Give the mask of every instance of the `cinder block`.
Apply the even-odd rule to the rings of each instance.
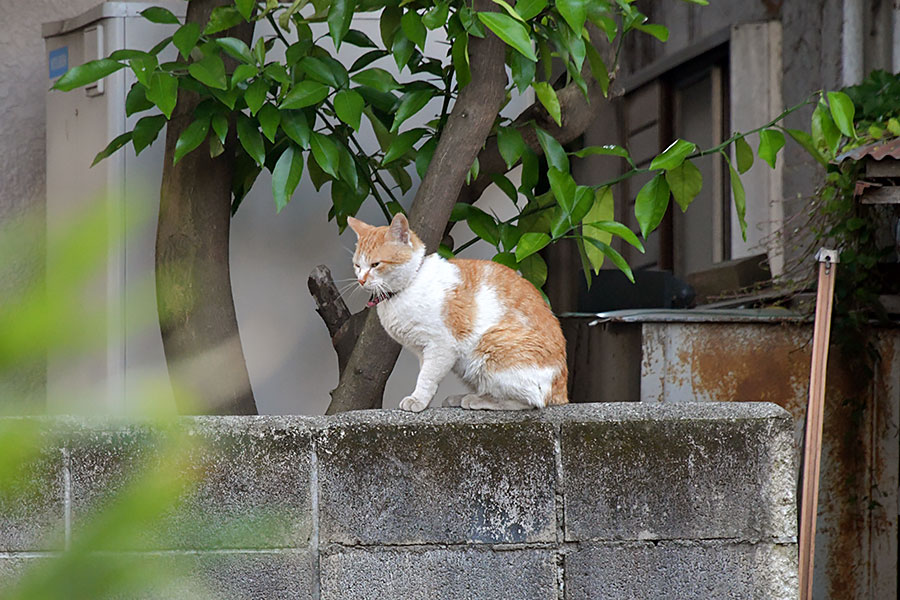
[[[569,600],[643,600],[664,598],[668,600],[747,600],[795,600],[798,596],[796,544],[738,543],[724,541],[702,542],[674,542],[615,542],[583,546],[565,557],[565,597]]]
[[[434,410],[410,417],[391,410],[329,422],[318,441],[320,540],[348,544],[478,543],[555,541],[555,468],[553,428],[549,423],[513,421],[506,415],[463,414],[462,410]]]
[[[313,598],[314,582],[313,559],[308,551],[260,551],[254,552],[180,553],[104,553],[82,556],[75,563],[67,561],[64,570],[54,557],[32,558],[0,558],[0,598],[15,590],[26,570],[36,566],[38,577],[30,580],[40,588],[28,587],[28,594],[39,594],[41,598],[88,597],[98,600],[149,600],[178,599],[205,600],[302,600]],[[38,596],[26,595],[19,597],[29,598]]]
[[[714,538],[791,540],[796,534],[795,487],[792,444],[793,428],[789,414],[772,404],[712,404],[625,405],[598,411],[594,417],[584,412],[560,424],[567,541],[613,540],[708,539]]]
[[[73,537],[92,531],[90,523],[93,511],[115,509],[114,496],[129,493],[132,485],[142,477],[146,489],[166,491],[172,484],[185,486],[171,506],[164,506],[158,519],[154,516],[154,497],[149,497],[134,518],[124,521],[132,528],[98,540],[101,547],[112,549],[139,549],[294,548],[307,546],[311,527],[310,476],[310,436],[306,420],[271,417],[183,418],[171,430],[148,424],[124,424],[115,427],[86,425],[72,435],[71,462]]]
[[[23,576],[31,569],[50,559],[31,557],[27,558],[15,555],[10,556],[0,557],[0,598],[9,598],[14,592],[17,593]]]
[[[518,550],[498,551],[483,547],[425,549],[419,548],[365,549],[337,549],[324,555],[321,560],[321,600],[380,600],[387,599],[422,600],[492,600],[505,599],[528,600],[557,600],[557,567],[555,558],[549,550]]]
[[[36,419],[3,419],[1,437],[16,446],[10,450],[15,453],[21,453],[10,466],[13,472],[3,472],[0,484],[0,552],[57,550],[63,548],[65,532],[64,519],[64,459],[62,446],[49,430]]]

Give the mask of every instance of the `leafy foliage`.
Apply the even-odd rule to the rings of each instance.
[[[341,230],[367,199],[377,203],[386,219],[402,208],[398,199],[412,186],[411,167],[424,177],[456,96],[470,82],[469,40],[493,32],[507,45],[508,94],[532,88],[539,103],[558,127],[566,119],[558,91],[568,85],[588,98],[588,77],[606,94],[615,64],[605,64],[600,44],[620,45],[623,37],[636,32],[666,41],[667,28],[648,22],[632,0],[523,0],[512,6],[504,0],[494,0],[494,10],[479,12],[462,0],[316,0],[287,3],[235,0],[234,4],[215,9],[206,25],[182,24],[167,9],[151,8],[141,14],[152,22],[179,26],[174,34],[149,51],[129,50],[73,68],[55,86],[65,90],[86,84],[120,68],[130,67],[137,79],[129,95],[129,115],[155,109],[170,119],[181,89],[201,95],[193,119],[176,143],[175,162],[191,152],[208,151],[214,157],[226,150],[226,132],[234,126],[238,142],[234,148],[233,211],[237,209],[262,168],[273,172],[273,197],[278,211],[288,204],[304,170],[319,191],[328,184],[331,198],[330,216]],[[523,177],[518,187],[501,173],[481,173],[477,159],[471,166],[469,178],[490,177],[513,201],[519,214],[503,222],[474,207],[455,210],[453,220],[465,220],[478,238],[461,245],[457,252],[480,240],[496,247],[498,261],[518,269],[540,287],[547,274],[536,251],[562,238],[575,237],[584,250],[586,276],[600,267],[605,257],[630,275],[626,262],[610,245],[613,235],[633,244],[635,235],[620,224],[597,226],[592,223],[612,223],[610,185],[639,173],[651,173],[650,182],[638,193],[635,214],[643,238],[658,226],[673,195],[680,208],[686,209],[702,188],[702,178],[691,160],[738,143],[738,169],[744,173],[753,159],[741,133],[705,152],[689,141],[677,140],[643,170],[636,167],[623,147],[599,146],[568,151],[548,132],[533,121],[521,122],[497,115],[494,130],[507,169],[523,164]],[[590,187],[577,184],[571,176],[571,156],[579,157],[601,155],[626,160],[631,169],[616,181]],[[115,140],[96,157],[102,159],[130,142],[138,154],[156,139],[163,124],[158,115],[141,119],[133,132]],[[251,46],[228,35],[228,29],[242,22],[263,20],[275,27],[275,35],[261,37]],[[758,155],[772,165],[785,140],[772,122],[763,131]],[[378,41],[351,27],[354,13],[380,11]],[[334,50],[348,44],[366,51],[348,67]],[[738,174],[732,169],[733,189],[743,232],[743,197]],[[430,35],[447,41],[445,56],[426,55]],[[367,149],[357,136],[363,126],[371,126],[379,143]],[[158,63],[159,53],[171,43],[179,51],[174,61]],[[566,68],[561,81],[549,81],[552,60]],[[284,60],[273,60],[276,45],[283,51]],[[390,61],[398,68],[399,79],[388,71]],[[541,181],[550,181],[550,191],[543,191]],[[537,137],[535,148],[523,141]]]

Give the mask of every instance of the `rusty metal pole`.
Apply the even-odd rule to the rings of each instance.
[[[801,600],[812,600],[815,531],[818,499],[826,376],[836,265],[839,261],[838,251],[822,248],[815,254],[819,265],[818,282],[811,366],[809,396],[806,421],[799,540],[799,575]]]

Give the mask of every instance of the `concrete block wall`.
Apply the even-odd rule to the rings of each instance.
[[[53,444],[30,476],[41,491],[25,505],[0,510],[0,591],[29,565],[55,555],[89,531],[90,515],[108,505],[113,492],[126,490],[133,474],[161,459],[153,451],[178,432],[202,443],[190,447],[173,479],[190,478],[197,483],[145,535],[101,540],[101,551],[127,554],[171,573],[170,590],[204,588],[214,599],[418,599],[747,598],[788,599],[797,597],[795,489],[791,418],[772,404],[704,404],[650,405],[625,403],[576,405],[526,413],[488,413],[439,408],[415,415],[391,411],[369,411],[330,417],[202,417],[181,419],[173,431],[152,424],[68,419],[43,421]]]

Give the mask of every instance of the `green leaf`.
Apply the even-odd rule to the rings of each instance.
[[[327,19],[330,36],[334,43],[336,49],[339,49],[344,37],[349,30],[356,5],[355,0],[332,0]]]
[[[472,207],[466,220],[467,224],[473,233],[493,246],[497,246],[499,242],[499,228],[494,218],[476,207]]]
[[[744,138],[745,137],[740,137],[735,140],[735,154],[738,171],[742,174],[748,171],[752,167],[754,160],[754,156],[751,148]]]
[[[391,130],[392,133],[396,133],[402,123],[422,109],[433,97],[433,90],[429,89],[423,90],[415,90],[404,95],[396,112]]]
[[[254,57],[256,61],[260,66],[265,64],[266,53],[265,40],[264,36],[260,36],[253,48]]]
[[[125,64],[106,58],[88,62],[70,69],[57,80],[52,89],[64,91],[68,91],[97,81],[125,67]]]
[[[236,127],[239,141],[249,156],[256,162],[258,166],[262,167],[265,162],[265,145],[261,134],[254,120],[244,114],[239,112],[237,115],[237,120]]]
[[[385,7],[381,14],[379,25],[380,32],[383,44],[387,48],[391,48],[396,34],[400,27],[402,16],[402,10],[397,6],[390,5]]]
[[[646,240],[648,235],[658,227],[666,212],[669,202],[670,189],[663,174],[658,174],[640,189],[635,200],[635,215],[643,236]]]
[[[499,223],[500,241],[504,249],[510,250],[515,247],[524,232],[518,227],[514,225],[506,223]]]
[[[218,55],[214,54],[206,55],[202,60],[190,64],[188,68],[190,74],[196,79],[209,87],[224,90],[228,89],[224,63]]]
[[[561,126],[561,109],[559,100],[555,91],[549,83],[545,82],[533,82],[532,85],[539,100],[558,126]]]
[[[356,162],[351,154],[344,144],[337,144],[339,155],[339,175],[342,181],[344,181],[351,190],[356,190],[359,186],[359,175],[356,166]]]
[[[587,8],[590,0],[556,0],[556,9],[569,25],[573,31],[580,34],[587,16]]]
[[[222,37],[215,40],[217,45],[223,49],[228,54],[234,58],[244,63],[253,63],[254,59],[249,48],[246,43],[239,39],[232,37]]]
[[[146,98],[146,87],[139,82],[135,82],[132,86],[126,97],[125,105],[126,117],[152,108],[155,105]]]
[[[767,129],[760,132],[758,153],[759,157],[768,163],[774,170],[778,151],[785,145],[785,139],[783,134],[779,131],[775,129]]]
[[[836,152],[840,142],[841,134],[834,122],[828,110],[824,105],[819,103],[813,113],[811,123],[811,132],[817,146],[827,150],[832,157]]]
[[[443,27],[446,23],[449,15],[449,2],[439,2],[422,17],[422,22],[428,29],[433,30]]]
[[[377,48],[377,45],[364,33],[357,30],[351,29],[344,35],[343,42],[362,48]]]
[[[304,113],[298,110],[281,110],[281,121],[280,125],[285,134],[298,144],[302,149],[309,149],[310,145],[310,129]]]
[[[256,4],[256,0],[235,0],[235,4],[238,11],[245,20],[249,21],[251,17],[254,8]]]
[[[548,6],[548,0],[520,0],[516,2],[516,9],[521,18],[527,21],[538,15],[542,11]]]
[[[892,116],[888,121],[887,128],[890,133],[895,136],[900,136],[900,120]]]
[[[178,162],[188,153],[195,149],[206,139],[210,124],[209,119],[204,118],[193,121],[182,133],[176,142],[173,164]]]
[[[518,264],[523,277],[539,289],[543,286],[546,281],[548,272],[546,263],[540,255],[536,254],[532,254]]]
[[[416,171],[421,180],[425,178],[429,166],[438,142],[437,138],[433,137],[420,147],[416,154],[415,163]]]
[[[362,113],[365,103],[364,99],[356,92],[352,90],[342,90],[334,96],[334,103],[335,111],[339,119],[350,126],[356,131],[359,131]]]
[[[252,115],[256,114],[265,102],[269,88],[268,82],[262,78],[258,78],[250,84],[244,93],[245,101]]]
[[[464,34],[460,34],[454,41],[451,48],[451,57],[454,70],[455,71],[458,83],[460,89],[464,88],[471,80],[470,64],[468,54],[468,36]]]
[[[232,87],[251,78],[256,76],[258,74],[258,70],[256,66],[252,65],[241,64],[236,67],[232,75],[231,83]]]
[[[199,24],[191,22],[183,25],[174,33],[172,39],[175,46],[181,55],[186,61],[189,57],[191,52],[195,47],[201,35],[201,29]]]
[[[608,91],[610,80],[607,67],[598,51],[594,48],[592,44],[588,43],[586,47],[587,56],[591,70],[592,75],[601,87],[601,91],[606,98]]]
[[[133,132],[126,132],[116,137],[101,151],[96,155],[91,164],[92,167],[102,160],[108,157],[132,140]]]
[[[746,213],[746,202],[745,191],[739,175],[735,170],[732,165],[726,154],[722,152],[729,167],[731,188],[737,215],[740,226],[743,241],[746,241],[746,230],[747,226],[745,217]]]
[[[612,220],[589,223],[585,220],[585,227],[609,234],[614,234],[627,242],[644,254],[645,248],[636,235],[625,225]]]
[[[498,131],[497,143],[499,151],[508,169],[511,169],[518,161],[526,147],[524,140],[520,132],[514,127],[500,127]]]
[[[634,28],[652,36],[662,42],[667,42],[669,35],[669,31],[665,26],[658,24],[636,24]]]
[[[684,212],[692,202],[702,189],[702,174],[691,161],[685,161],[680,165],[666,172],[665,177],[675,201]]]
[[[378,49],[372,50],[364,54],[355,60],[348,71],[353,72],[364,68],[373,62],[389,55],[389,51]],[[347,39],[344,40],[349,43]]]
[[[398,70],[402,70],[407,64],[415,51],[415,45],[405,34],[402,30],[395,33],[393,44],[391,48],[391,52]]]
[[[281,114],[277,108],[271,104],[267,103],[260,108],[257,116],[263,133],[271,142],[275,142],[275,138],[281,118]]]
[[[424,51],[427,34],[427,30],[420,16],[414,11],[410,10],[403,15],[401,19],[401,28],[407,38]]]
[[[525,91],[535,79],[537,64],[522,55],[521,53],[510,50],[507,54],[507,60],[510,66],[513,81],[520,93]]]
[[[577,186],[571,175],[567,172],[561,171],[555,167],[551,167],[548,171],[547,175],[551,189],[558,203],[562,208],[566,215],[571,214],[575,204],[575,195]]]
[[[272,191],[278,213],[290,202],[292,195],[300,181],[303,170],[302,152],[289,144],[278,160],[272,172]]]
[[[609,244],[614,232],[598,225],[614,222],[614,199],[611,187],[607,186],[595,191],[593,204],[583,220],[582,232],[584,236],[596,239]],[[584,250],[590,264],[598,273],[604,261],[605,254],[594,246],[589,244]],[[622,227],[627,230],[640,245],[640,243],[631,231],[623,225]],[[622,231],[617,234],[622,236]],[[642,252],[643,246],[640,246]]]
[[[203,34],[210,35],[232,28],[242,22],[244,18],[238,10],[233,6],[220,6],[213,9],[207,25],[204,29]]]
[[[150,86],[152,77],[156,71],[158,64],[157,59],[155,55],[145,55],[147,56],[133,58],[129,61],[131,68],[139,82],[148,87]]]
[[[323,171],[327,173],[333,177],[338,178],[338,170],[340,157],[338,147],[331,139],[324,135],[314,131],[311,134],[310,142],[312,153],[316,161]]]
[[[133,132],[133,143],[136,155],[138,154],[155,140],[167,121],[164,115],[155,115],[144,117],[136,122]]]
[[[537,62],[537,57],[534,52],[530,35],[528,29],[520,22],[505,14],[490,12],[479,12],[478,17],[481,22],[495,33],[499,38],[533,62]]]
[[[518,199],[518,194],[515,185],[504,175],[496,173],[491,173],[490,177],[492,181],[515,205]]]
[[[540,145],[543,150],[549,166],[554,167],[563,172],[568,173],[570,169],[568,158],[564,149],[555,138],[541,128],[534,126],[538,139]]]
[[[628,159],[629,157],[627,150],[617,145],[604,145],[600,146],[589,146],[577,151],[572,154],[579,158],[583,158],[587,156],[596,155],[616,156]]]
[[[680,165],[686,157],[696,151],[696,145],[681,139],[677,139],[659,155],[652,160],[649,169],[654,170],[662,169],[666,170],[674,168]]]
[[[855,108],[852,101],[848,95],[842,92],[828,92],[827,95],[830,111],[834,121],[841,133],[849,138],[857,138],[854,126],[854,120]]]
[[[392,141],[385,154],[382,165],[386,165],[406,155],[417,141],[427,133],[427,130],[418,128],[403,133],[399,135]]]
[[[373,67],[354,74],[351,78],[351,80],[361,85],[367,86],[379,91],[385,93],[398,89],[401,87],[390,73],[383,69],[377,67]]]
[[[322,101],[328,96],[329,92],[328,88],[324,85],[318,82],[309,80],[305,80],[298,83],[286,96],[280,106],[283,109],[296,109],[303,108],[317,104]]]
[[[212,116],[211,121],[211,125],[218,140],[224,145],[226,138],[229,127],[228,119],[223,113],[217,113]]]
[[[511,252],[502,252],[495,255],[491,260],[510,268],[514,270],[518,270],[518,263],[515,259],[515,255]]]
[[[823,166],[827,166],[828,162],[817,148],[811,135],[805,131],[794,129],[785,129],[785,131],[813,157]]]
[[[623,257],[617,251],[607,244],[599,240],[587,237],[583,237],[584,241],[598,249],[598,250],[611,259],[614,264],[621,270],[632,283],[634,283],[634,277],[631,269]]]
[[[300,69],[311,78],[319,82],[330,86],[336,88],[340,87],[336,76],[328,64],[318,58],[307,56],[298,63]]]
[[[176,104],[177,100],[178,83],[175,77],[167,73],[158,72],[153,74],[150,80],[150,85],[147,90],[146,95],[147,100],[152,101],[169,120]]]
[[[165,8],[161,7],[150,7],[138,13],[147,20],[153,23],[162,24],[179,24],[180,22],[176,16],[172,12]]]

